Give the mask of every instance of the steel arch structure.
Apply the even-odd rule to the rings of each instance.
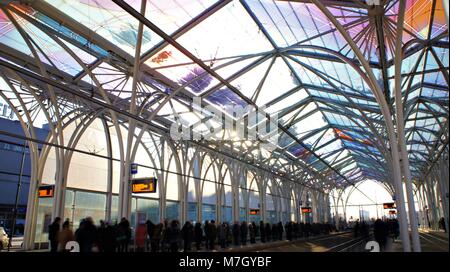
[[[62,216],[71,157],[84,133],[95,120],[102,120],[108,152],[105,156],[117,160],[119,172],[119,217],[129,217],[131,212],[130,174],[128,170],[140,149],[145,151],[159,179],[161,203],[165,202],[170,170],[176,173],[181,218],[185,219],[190,188],[194,186],[197,203],[201,204],[207,169],[213,168],[218,219],[230,193],[233,218],[239,218],[240,208],[239,195],[243,189],[247,190],[243,207],[248,209],[253,183],[247,184],[247,175],[252,174],[257,183],[260,206],[265,210],[266,195],[275,195],[276,210],[300,217],[298,203],[306,191],[312,191],[317,202],[326,205],[325,196],[367,179],[387,184],[397,196],[402,224],[404,249],[410,251],[405,203],[409,203],[410,223],[413,234],[413,251],[420,251],[416,230],[413,183],[424,198],[420,201],[435,209],[440,201],[448,221],[448,170],[442,161],[448,160],[448,97],[449,69],[448,7],[445,1],[385,0],[370,4],[365,1],[270,1],[266,0],[212,1],[201,0],[191,1],[98,1],[24,0],[1,2],[0,7],[0,56],[1,97],[13,109],[25,132],[31,152],[33,165],[27,222],[35,221],[37,204],[36,191],[42,177],[50,149],[56,154],[55,184],[57,189],[52,217]],[[210,119],[211,112],[195,109],[191,105],[194,98],[202,98],[202,107],[211,106],[226,114],[226,105],[266,109],[265,119],[277,115],[278,140],[276,148],[271,151],[260,149],[261,139],[252,142],[229,139],[229,131],[221,129],[214,141],[191,140],[179,141],[171,139],[169,128],[175,123],[201,134],[205,133],[204,123]],[[32,126],[43,122],[49,124],[51,133],[46,141],[52,145],[38,153]],[[112,161],[109,168],[108,206],[110,211],[112,191]],[[26,247],[31,248],[34,240],[33,234],[25,239]],[[317,207],[317,216],[327,219],[322,207]],[[68,135],[63,131],[77,123],[77,128]],[[112,146],[111,133],[117,134],[117,146]],[[27,225],[28,233],[34,233],[34,222]],[[407,202],[403,197],[403,181],[406,185]],[[212,159],[208,166],[203,165],[206,157]],[[162,203],[160,215],[164,216],[165,208]]]

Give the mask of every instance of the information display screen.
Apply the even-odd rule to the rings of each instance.
[[[47,185],[43,186],[40,186],[38,190],[38,197],[41,198],[50,198],[54,196],[54,192],[55,186],[53,185]]]
[[[301,209],[302,213],[312,213],[312,208],[310,207],[302,207]]]
[[[153,177],[149,177],[151,178],[141,178],[132,180],[132,192],[137,194],[142,193],[155,193],[157,189],[157,179]]]
[[[250,215],[259,215],[260,214],[260,210],[258,209],[250,209]]]

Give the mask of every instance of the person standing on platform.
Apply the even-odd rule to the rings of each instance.
[[[198,222],[195,224],[194,231],[195,241],[195,245],[198,252],[201,248],[201,246],[203,238],[203,232],[202,227],[200,222]]]
[[[191,249],[192,242],[194,238],[194,230],[191,222],[189,221],[187,221],[181,230],[181,232],[184,244],[184,252],[188,252],[192,250]]]
[[[247,222],[245,221],[243,221],[241,225],[240,230],[241,244],[245,246],[247,242],[248,228]]]
[[[266,236],[264,222],[262,221],[260,221],[259,230],[260,228],[260,238],[262,243],[265,243],[266,241]]]
[[[65,252],[66,250],[66,245],[69,241],[73,241],[74,239],[74,234],[70,226],[70,223],[67,219],[63,224],[62,229],[58,234],[58,252]]]
[[[234,244],[235,246],[239,246],[240,244],[240,228],[239,223],[237,220],[233,226],[233,229],[232,229]]]
[[[135,238],[136,248],[136,252],[143,252],[145,251],[147,236],[148,235],[147,230],[147,226],[144,222],[140,222],[137,227],[136,229]]]
[[[58,246],[58,234],[60,230],[60,225],[61,219],[60,217],[56,217],[52,224],[50,225],[48,229],[50,245],[50,250],[52,253],[57,252]]]

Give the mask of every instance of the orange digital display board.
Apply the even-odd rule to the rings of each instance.
[[[154,193],[156,192],[157,184],[157,179],[153,177],[149,178],[145,178],[135,179],[132,181],[132,192],[137,194],[140,193]]]
[[[250,213],[249,211],[250,215],[259,215],[260,211],[259,209],[250,209]]]
[[[383,208],[386,209],[394,209],[395,207],[395,203],[391,202],[393,203],[383,203]]]
[[[396,211],[394,210],[390,210],[389,213],[391,215],[395,215],[396,213]]]
[[[312,208],[310,207],[302,207],[301,209],[302,213],[312,213]]]
[[[54,190],[55,186],[53,185],[48,185],[44,186],[40,186],[38,190],[38,197],[41,198],[50,198],[54,196]]]

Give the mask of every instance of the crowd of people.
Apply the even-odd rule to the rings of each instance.
[[[254,244],[258,241],[264,243],[285,240],[290,241],[305,237],[327,234],[336,230],[332,224],[311,223],[281,222],[273,224],[262,221],[258,223],[253,222],[217,223],[213,220],[202,223],[187,221],[182,227],[178,220],[166,221],[155,224],[149,220],[139,223],[133,231],[130,223],[126,218],[122,218],[120,222],[114,225],[100,220],[100,225],[96,226],[92,218],[88,217],[80,221],[78,229],[73,233],[70,220],[62,222],[62,226],[60,230],[61,218],[56,218],[49,228],[49,238],[51,252],[62,252],[67,251],[66,246],[69,241],[76,241],[79,245],[80,252],[127,252],[131,249],[137,252],[175,252],[182,251],[186,252],[193,251],[224,249],[233,246],[244,246],[248,244]]]

